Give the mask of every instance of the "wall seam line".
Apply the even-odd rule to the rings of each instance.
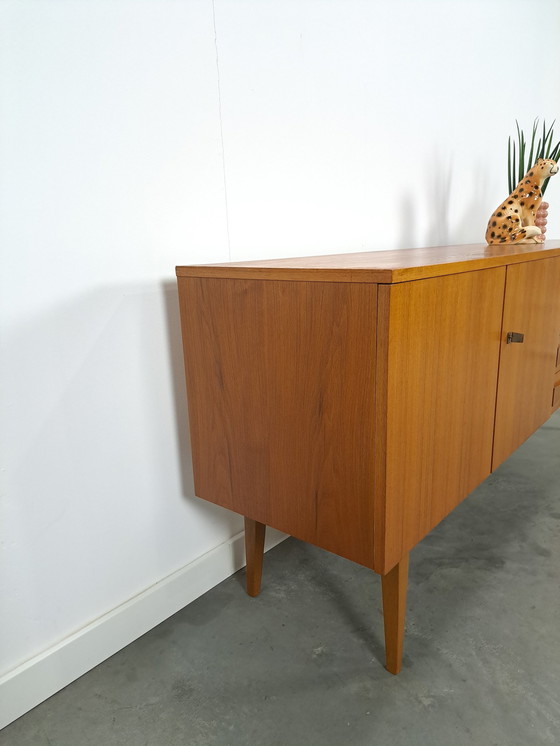
[[[222,111],[221,83],[217,35],[216,15],[215,6],[215,0],[212,0],[212,9],[214,36],[215,53],[217,77],[218,103],[220,130],[220,134],[222,161],[222,165],[224,192],[226,225],[226,229],[228,246],[228,257],[230,262],[232,257],[231,252],[231,246],[229,220],[229,212],[226,169],[224,141]]]

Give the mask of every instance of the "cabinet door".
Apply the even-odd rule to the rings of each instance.
[[[507,271],[499,373],[493,460],[493,470],[501,463],[539,427],[544,423],[551,413],[554,388],[560,319],[560,257],[508,266]],[[510,333],[523,336],[512,337]]]
[[[376,413],[377,425],[376,472],[375,569],[383,574],[389,570],[490,473],[505,279],[505,267],[380,286]]]

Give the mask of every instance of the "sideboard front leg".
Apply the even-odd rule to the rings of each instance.
[[[260,593],[262,573],[263,560],[266,525],[245,517],[245,540],[246,562],[246,587],[248,595],[255,597]]]
[[[409,556],[407,553],[398,564],[387,574],[382,577],[382,587],[386,659],[386,669],[391,673],[397,675],[401,669],[403,650],[408,572]]]

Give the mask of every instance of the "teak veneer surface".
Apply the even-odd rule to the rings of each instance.
[[[185,354],[195,489],[198,496],[372,568],[373,564],[373,490],[374,394],[377,287],[370,284],[274,282],[189,278],[179,278],[180,306],[186,343]]]
[[[501,358],[496,411],[496,426],[493,459],[494,470],[538,428],[547,420],[551,413],[556,377],[556,363],[558,352],[558,337],[560,326],[560,256],[541,261],[531,262],[508,267],[501,344]],[[525,334],[523,343],[507,343],[507,335],[509,331]]]
[[[481,482],[490,474],[503,299],[506,269],[500,268],[457,274],[379,288],[379,309],[377,379],[377,433],[383,433],[384,446],[377,449],[376,498],[379,508],[376,514],[375,569],[382,573],[388,571]]]
[[[394,283],[500,266],[560,255],[560,241],[548,241],[544,244],[489,245],[483,244],[459,245],[401,250],[379,251],[241,262],[235,262],[206,265],[178,266],[176,270],[177,277],[206,277],[271,280]]]
[[[251,596],[259,592],[266,524],[371,568],[382,575],[388,669],[396,674],[401,666],[408,552],[560,406],[560,240],[540,245],[494,246],[476,245],[353,254],[177,268],[196,494],[246,517],[247,587]],[[512,344],[507,342],[508,332],[517,333]]]

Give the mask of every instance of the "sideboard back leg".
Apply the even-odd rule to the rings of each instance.
[[[407,553],[396,566],[387,574],[382,577],[382,587],[386,659],[386,669],[393,674],[398,674],[401,668],[402,662],[408,575],[409,556]]]
[[[263,560],[266,525],[245,517],[245,540],[246,562],[246,587],[248,595],[255,597],[260,593],[262,573]]]

